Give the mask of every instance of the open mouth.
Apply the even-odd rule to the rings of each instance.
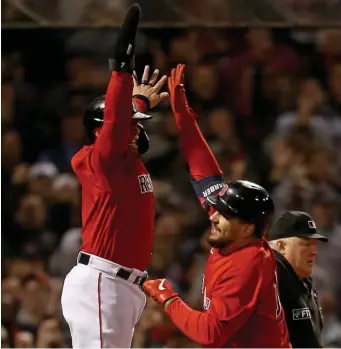
[[[129,142],[129,145],[136,146],[137,146],[137,142],[139,138],[139,136],[138,135],[134,136]]]
[[[220,233],[220,231],[214,227],[212,226],[211,228],[210,235],[216,235]]]

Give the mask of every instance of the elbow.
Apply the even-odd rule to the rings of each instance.
[[[196,342],[201,345],[206,347],[217,348],[221,347],[226,341],[225,338],[226,334],[221,332],[219,328],[219,324],[214,321],[210,322],[208,322],[205,331],[203,331],[203,336],[199,338],[200,339]],[[222,335],[224,335],[224,339],[222,339]]]

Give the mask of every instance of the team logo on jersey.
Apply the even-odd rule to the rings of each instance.
[[[203,294],[203,309],[208,310],[209,310],[210,306],[210,297],[209,299],[206,295],[205,279],[205,275],[203,275],[202,282],[202,290],[201,290]]]
[[[209,299],[206,295],[206,286],[204,289],[204,294],[203,307],[205,310],[209,310],[210,306],[210,297]]]
[[[293,316],[293,320],[300,320],[311,319],[311,314],[309,308],[302,308],[300,309],[293,309],[292,312]]]
[[[153,192],[153,186],[152,181],[149,174],[145,174],[138,176],[138,178],[140,189],[142,194],[147,193]]]

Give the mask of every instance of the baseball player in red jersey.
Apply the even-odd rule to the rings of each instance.
[[[147,151],[149,144],[148,138],[139,120],[150,118],[136,109],[147,110],[148,105],[152,107],[159,103],[169,93],[158,93],[166,79],[166,75],[157,82],[158,71],[156,70],[149,81],[148,66],[144,72],[141,84],[133,80],[133,63],[136,31],[138,26],[140,10],[137,5],[132,5],[121,28],[113,57],[110,61],[112,73],[105,97],[96,98],[90,105],[84,117],[84,125],[93,144],[82,148],[72,159],[72,166],[82,186],[82,246],[76,265],[65,279],[62,296],[62,307],[64,316],[70,327],[73,348],[130,347],[134,329],[144,308],[146,299],[141,287],[147,276],[145,271],[151,256],[154,228],[154,201],[152,181],[139,155]]]
[[[268,347],[279,348],[290,347],[286,324],[277,291],[276,264],[272,251],[263,236],[271,220],[274,209],[272,200],[264,188],[248,181],[233,181],[224,185],[222,173],[197,124],[195,114],[188,106],[183,85],[184,65],[179,65],[168,80],[172,106],[180,134],[181,145],[189,166],[195,190],[201,202],[208,210],[212,226],[208,240],[212,247],[203,278],[203,311],[193,310],[182,301],[167,280],[147,280],[143,286],[146,293],[163,306],[166,312],[176,326],[192,340],[206,347]]]

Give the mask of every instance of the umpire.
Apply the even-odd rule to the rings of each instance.
[[[289,211],[278,218],[271,227],[268,233],[268,239],[274,251],[276,259],[280,301],[284,310],[290,338],[290,341],[293,348],[319,348],[323,347],[322,338],[323,318],[319,302],[317,293],[312,284],[312,279],[311,275],[317,254],[317,248],[319,241],[327,242],[327,238],[317,233],[316,227],[315,223],[310,215],[304,212],[296,211]]]

